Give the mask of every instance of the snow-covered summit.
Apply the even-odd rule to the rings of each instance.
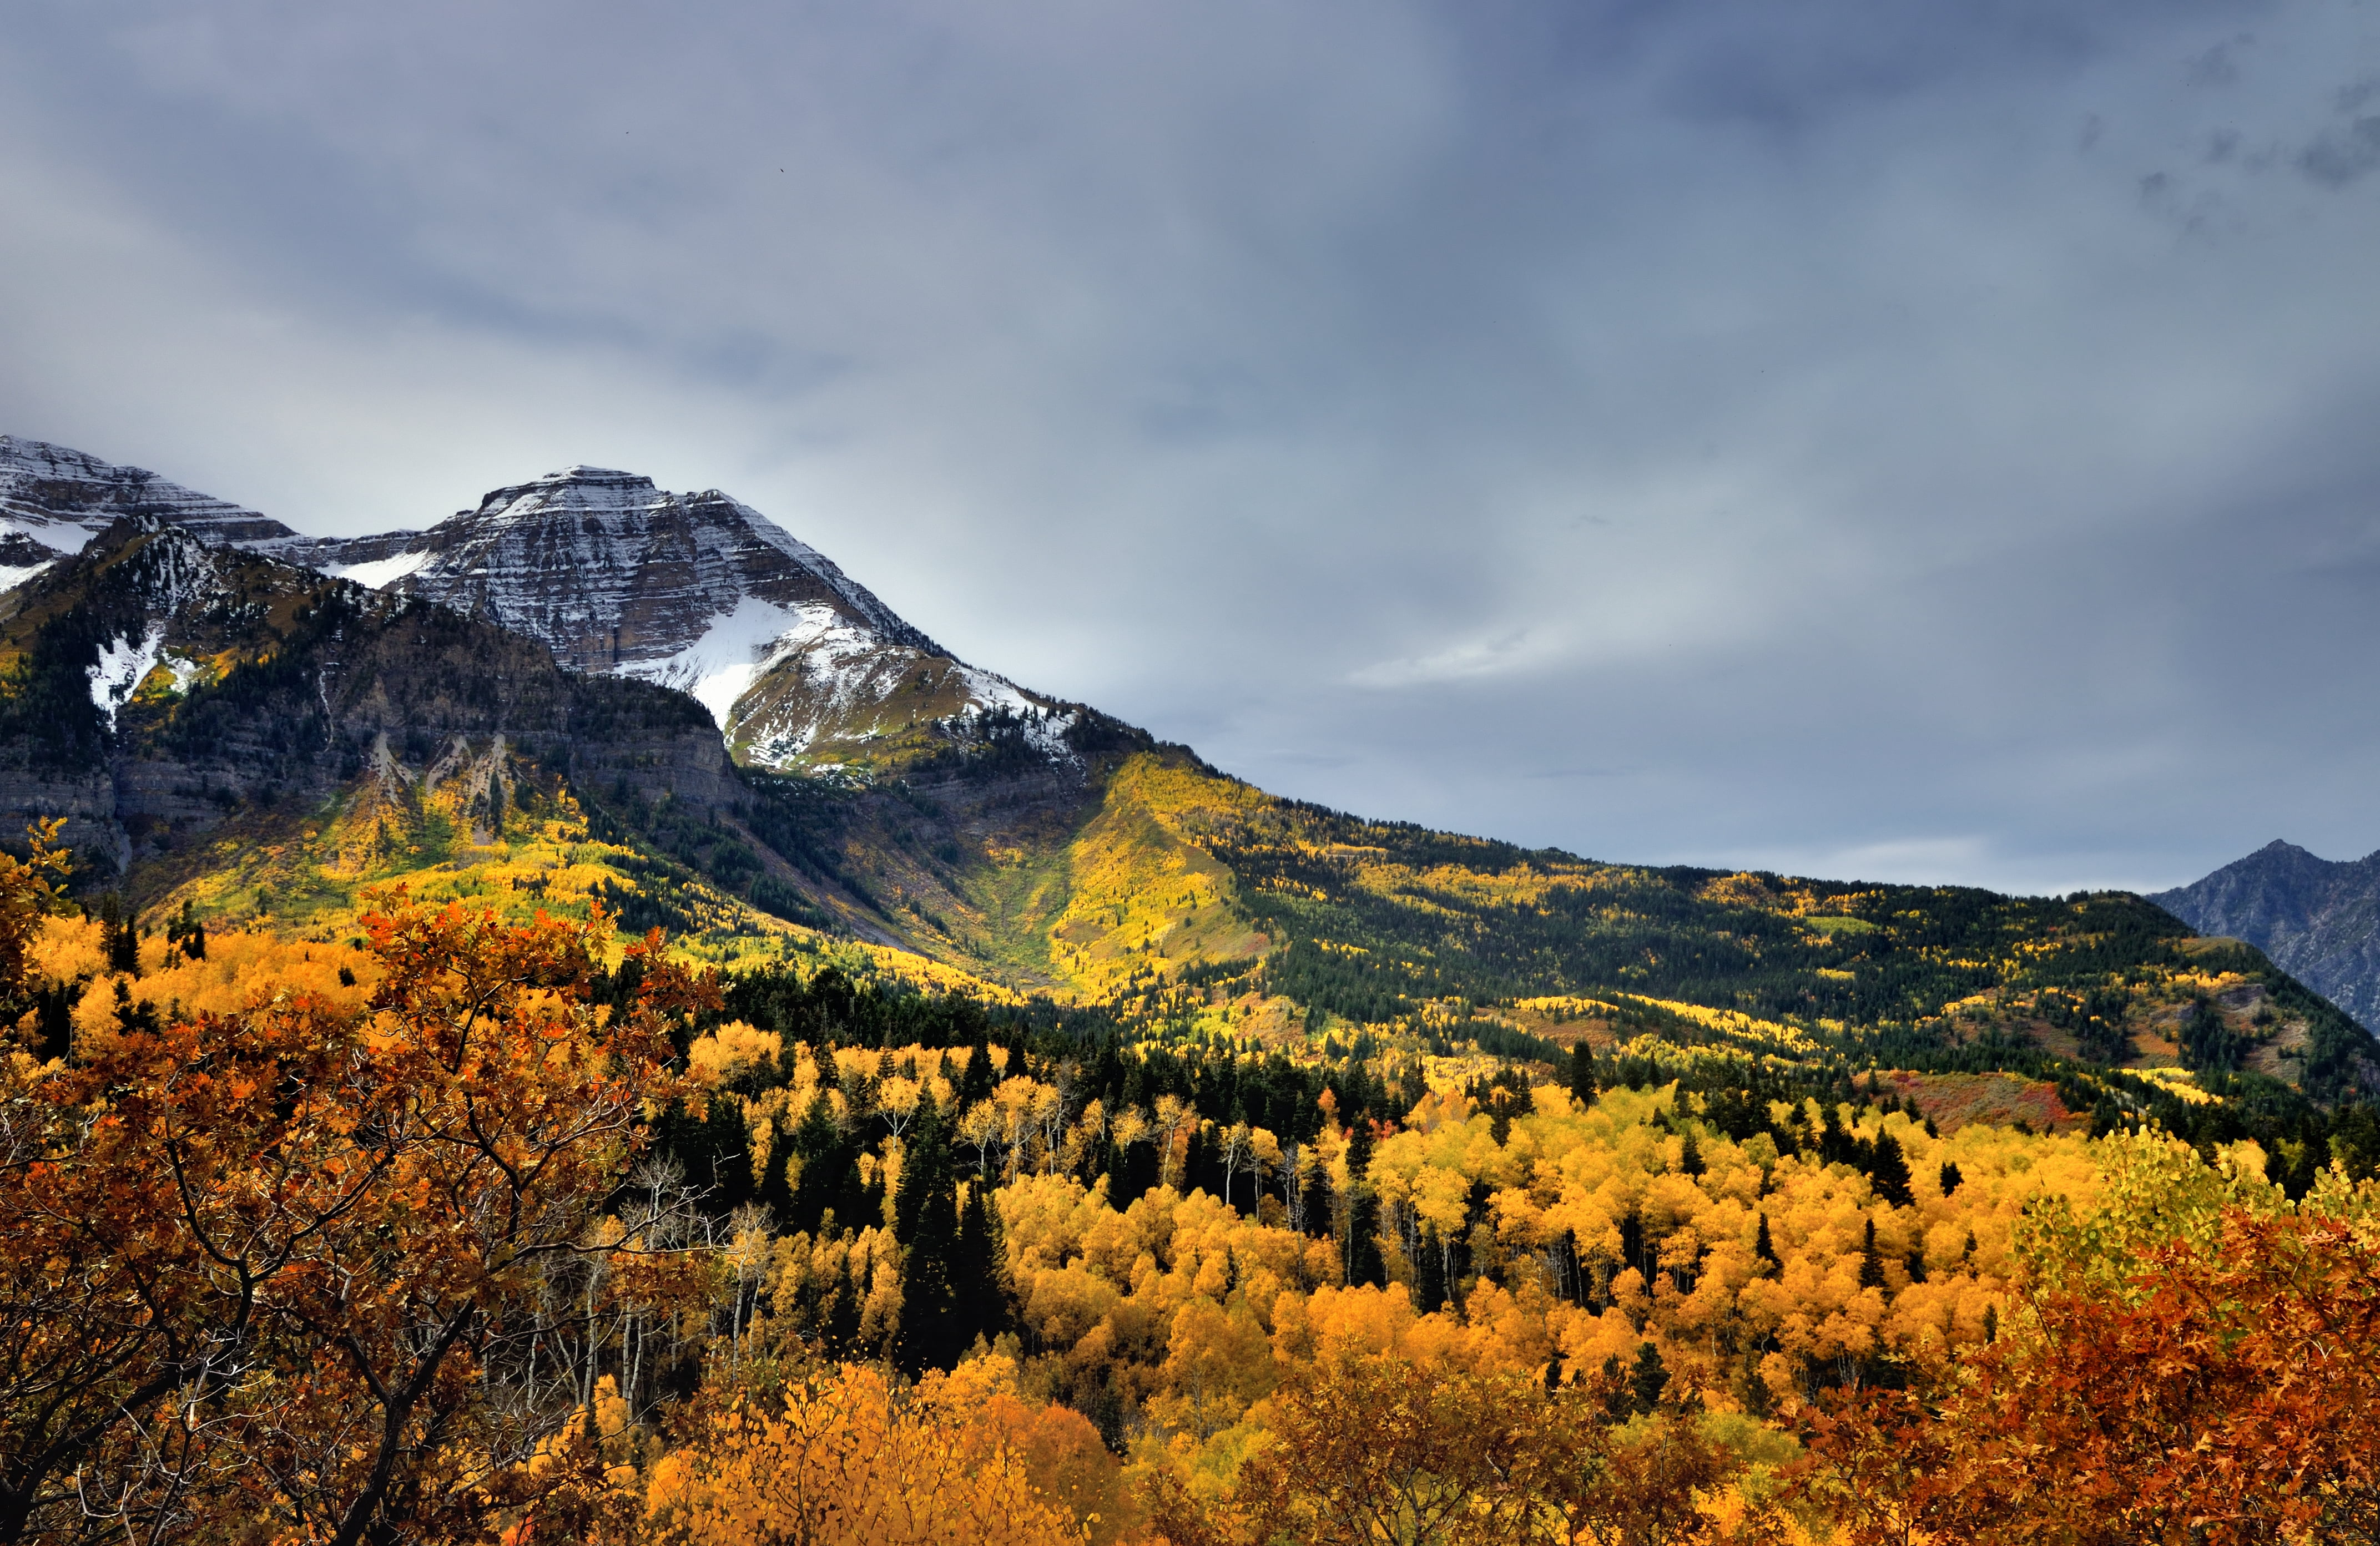
[[[151,516],[190,532],[204,541],[263,546],[298,536],[289,527],[257,512],[181,487],[140,467],[109,464],[85,453],[39,441],[0,434],[0,590],[22,582],[61,556],[76,552],[115,520],[127,516]]]
[[[373,587],[432,599],[541,642],[571,670],[638,676],[689,692],[706,706],[740,757],[776,767],[844,766],[892,748],[976,738],[985,724],[1029,725],[1031,736],[1057,737],[1071,721],[1064,708],[954,658],[819,552],[751,507],[718,490],[669,493],[640,474],[580,465],[497,490],[428,529],[348,538],[306,537],[266,516],[129,468],[43,442],[0,437],[0,590],[29,578],[127,514],[157,521],[207,543],[228,544]]]
[[[893,745],[965,737],[988,716],[1019,716],[1039,725],[1056,710],[999,676],[962,664],[828,559],[753,508],[718,490],[670,493],[638,473],[579,465],[495,491],[425,532],[291,547],[286,555],[366,585],[429,598],[540,640],[573,670],[636,676],[689,692],[708,707],[738,757],[773,767],[844,766]]]
[[[675,493],[660,490],[650,478],[625,471],[577,465],[487,494],[477,509],[458,513],[420,536],[416,546],[362,560],[392,570],[384,584],[484,615],[547,643],[566,664],[581,670],[628,670],[664,660],[698,642],[716,620],[758,598],[791,614],[805,604],[820,604],[883,639],[939,655],[939,648],[832,562],[753,509],[720,492]]]

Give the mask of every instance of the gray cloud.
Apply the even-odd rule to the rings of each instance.
[[[2380,225],[2361,125],[2380,54],[2348,0],[1955,6],[1255,4],[1117,7],[1053,0],[970,10],[913,4],[325,6],[35,0],[0,49],[0,425],[142,465],[318,531],[426,523],[504,483],[576,460],[640,467],[672,487],[724,487],[770,511],[969,657],[1133,718],[1281,792],[1621,858],[1739,863],[2031,887],[2175,883],[2280,834],[2343,857],[2380,844],[2366,791],[2380,740],[2370,701],[2380,350],[2366,260]]]
[[[2325,131],[2300,154],[2299,164],[2308,176],[2326,187],[2342,189],[2380,166],[2380,115],[2357,118],[2340,127]]]

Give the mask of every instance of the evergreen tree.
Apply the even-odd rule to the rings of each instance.
[[[1706,1168],[1694,1131],[1689,1129],[1684,1136],[1681,1151],[1680,1172],[1688,1178],[1697,1178],[1706,1174]]]
[[[140,971],[137,918],[123,908],[117,896],[111,891],[102,899],[99,914],[102,929],[102,948],[109,972],[139,977]]]
[[[972,1341],[972,1334],[961,1338],[963,1318],[957,1298],[958,1211],[953,1159],[941,1113],[931,1102],[921,1102],[917,1122],[909,1133],[894,1202],[894,1240],[903,1248],[901,1322],[896,1352],[902,1366],[914,1375],[928,1368],[952,1368]]]
[[[1856,1138],[1843,1127],[1836,1105],[1828,1102],[1822,1110],[1822,1127],[1818,1141],[1819,1157],[1823,1164],[1848,1163],[1857,1157]]]
[[[202,923],[197,918],[192,901],[186,899],[179,914],[169,918],[166,928],[166,937],[171,947],[180,949],[188,960],[200,960],[206,958],[206,940]]]
[[[1657,1347],[1649,1340],[1641,1344],[1635,1365],[1630,1376],[1629,1392],[1635,1412],[1648,1415],[1656,1409],[1670,1381],[1670,1376]]]
[[[1155,1143],[1144,1140],[1133,1143],[1111,1146],[1108,1167],[1111,1203],[1121,1211],[1159,1184],[1160,1157]]]
[[[787,1166],[773,1161],[759,1195],[785,1222],[789,1231],[818,1234],[825,1230],[830,1214],[838,1229],[855,1229],[873,1221],[880,1210],[870,1206],[871,1194],[859,1171],[860,1142],[835,1120],[831,1104],[823,1093],[816,1096],[791,1135],[793,1156],[798,1163],[798,1181],[789,1180]]]
[[[1218,1145],[1203,1121],[1190,1132],[1185,1148],[1183,1182],[1184,1193],[1200,1190],[1220,1199],[1223,1191],[1224,1174]]]
[[[1347,1284],[1385,1286],[1386,1266],[1375,1237],[1378,1225],[1378,1204],[1366,1177],[1374,1145],[1369,1123],[1360,1118],[1352,1124],[1345,1157],[1349,1175],[1349,1193],[1345,1206],[1346,1233],[1342,1245]]]
[[[1306,1175],[1302,1184],[1302,1214],[1306,1234],[1316,1238],[1327,1238],[1331,1234],[1334,1211],[1337,1202],[1328,1170],[1318,1163]]]
[[[1877,1249],[1875,1221],[1872,1216],[1865,1223],[1859,1281],[1861,1288],[1883,1288],[1886,1282],[1881,1258]]]
[[[676,1111],[662,1122],[657,1141],[669,1149],[683,1168],[686,1182],[701,1193],[704,1207],[722,1215],[753,1200],[754,1187],[747,1129],[740,1102],[722,1096],[710,1100],[706,1117],[698,1120]]]
[[[1895,1207],[1906,1207],[1913,1204],[1910,1173],[1903,1152],[1896,1138],[1890,1132],[1881,1132],[1876,1141],[1871,1170],[1871,1178],[1876,1195]]]
[[[1427,1226],[1423,1231],[1415,1268],[1415,1294],[1417,1307],[1422,1313],[1428,1314],[1445,1306],[1448,1298],[1443,1247],[1435,1226]]]
[[[1597,1082],[1592,1050],[1583,1036],[1572,1053],[1570,1090],[1582,1107],[1592,1105],[1597,1093]]]
[[[994,1215],[984,1185],[970,1184],[967,1200],[960,1213],[952,1274],[958,1319],[954,1338],[964,1347],[971,1347],[978,1336],[989,1341],[1009,1329],[1009,1287]]]
[[[1635,1413],[1632,1383],[1626,1377],[1617,1354],[1607,1357],[1601,1370],[1606,1393],[1605,1401],[1607,1409],[1613,1420],[1622,1422]]]
[[[162,1029],[161,1019],[154,1005],[145,1001],[135,1000],[130,994],[127,981],[119,976],[115,983],[115,1010],[119,1033],[125,1034],[153,1033]]]
[[[73,1011],[85,988],[80,983],[54,980],[29,990],[34,1015],[33,1041],[30,1049],[36,1063],[68,1057],[72,1054],[74,1034]]]
[[[1956,1162],[1945,1161],[1941,1167],[1939,1175],[1940,1190],[1946,1199],[1953,1194],[1962,1183],[1963,1178]]]
[[[941,1109],[929,1092],[923,1092],[904,1147],[900,1176],[894,1196],[892,1231],[895,1243],[905,1248],[917,1239],[925,1219],[928,1194],[948,1179],[955,1214],[955,1179],[943,1174],[951,1169]]]
[[[1781,1261],[1773,1245],[1770,1225],[1767,1215],[1764,1213],[1759,1215],[1758,1229],[1755,1243],[1755,1258],[1772,1269],[1781,1268]]]
[[[829,1356],[846,1357],[856,1356],[858,1350],[855,1347],[860,1326],[861,1310],[854,1283],[847,1272],[838,1277],[835,1289],[829,1301],[822,1329],[822,1337]]]

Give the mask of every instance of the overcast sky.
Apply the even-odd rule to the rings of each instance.
[[[15,0],[0,39],[0,430],[75,445],[329,534],[429,525],[496,486],[583,461],[754,502],[969,659],[1134,720],[1279,793],[1608,857],[2045,889],[2182,883],[2277,835],[2341,859],[2380,844],[2380,4],[2360,3],[1448,0],[552,3]]]

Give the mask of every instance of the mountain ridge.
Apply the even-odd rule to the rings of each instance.
[[[1048,755],[1062,757],[1065,727],[1085,711],[958,659],[819,552],[751,507],[713,489],[695,495],[665,492],[642,475],[581,465],[496,490],[427,529],[341,538],[306,536],[272,518],[67,447],[0,437],[0,589],[30,578],[123,514],[149,514],[202,536],[374,588],[424,597],[540,640],[567,669],[643,678],[688,692],[711,712],[737,761],[768,767],[869,778],[983,739],[988,721],[1021,720]]]
[[[332,550],[294,534],[210,544],[155,511],[115,521],[83,552],[0,596],[0,808],[75,816],[71,839],[103,850],[136,904],[322,932],[348,927],[363,885],[398,882],[506,909],[611,906],[635,929],[660,924],[716,961],[816,951],[841,936],[968,976],[990,992],[1053,995],[1161,1034],[1394,1045],[1438,1057],[1469,1045],[1532,1057],[1645,1033],[1760,1056],[1829,1054],[1903,1069],[2055,1071],[2068,1109],[2099,1125],[2179,1106],[2178,1086],[2276,1102],[2380,1092],[2380,1060],[2367,1033],[2251,948],[2203,937],[2131,896],[2023,900],[1978,891],[1625,865],[1354,816],[1269,795],[1088,707],[1038,698],[902,634],[807,567],[794,604],[824,610],[862,646],[821,661],[810,634],[758,647],[727,716],[668,681],[666,646],[756,599],[740,559],[791,558],[753,534],[710,543],[711,565],[645,563],[642,537],[683,537],[679,518],[744,522],[735,501],[664,495],[636,475],[580,467],[494,492],[438,547],[383,533],[379,589],[272,555]],[[527,621],[604,647],[574,671],[544,638],[492,616],[549,579],[565,599]],[[642,597],[675,606],[614,662],[606,607]],[[447,555],[460,607],[402,585]],[[616,565],[589,583],[570,537],[591,527]]]
[[[2252,943],[2369,1029],[2380,1026],[2380,852],[2354,861],[2329,861],[2280,839],[2186,886],[2153,894],[2148,898],[2202,932],[2234,936]]]
[[[0,591],[20,583],[61,558],[78,552],[117,518],[152,515],[215,541],[273,541],[297,537],[292,528],[258,512],[184,488],[141,467],[107,464],[87,453],[48,442],[0,434]]]

